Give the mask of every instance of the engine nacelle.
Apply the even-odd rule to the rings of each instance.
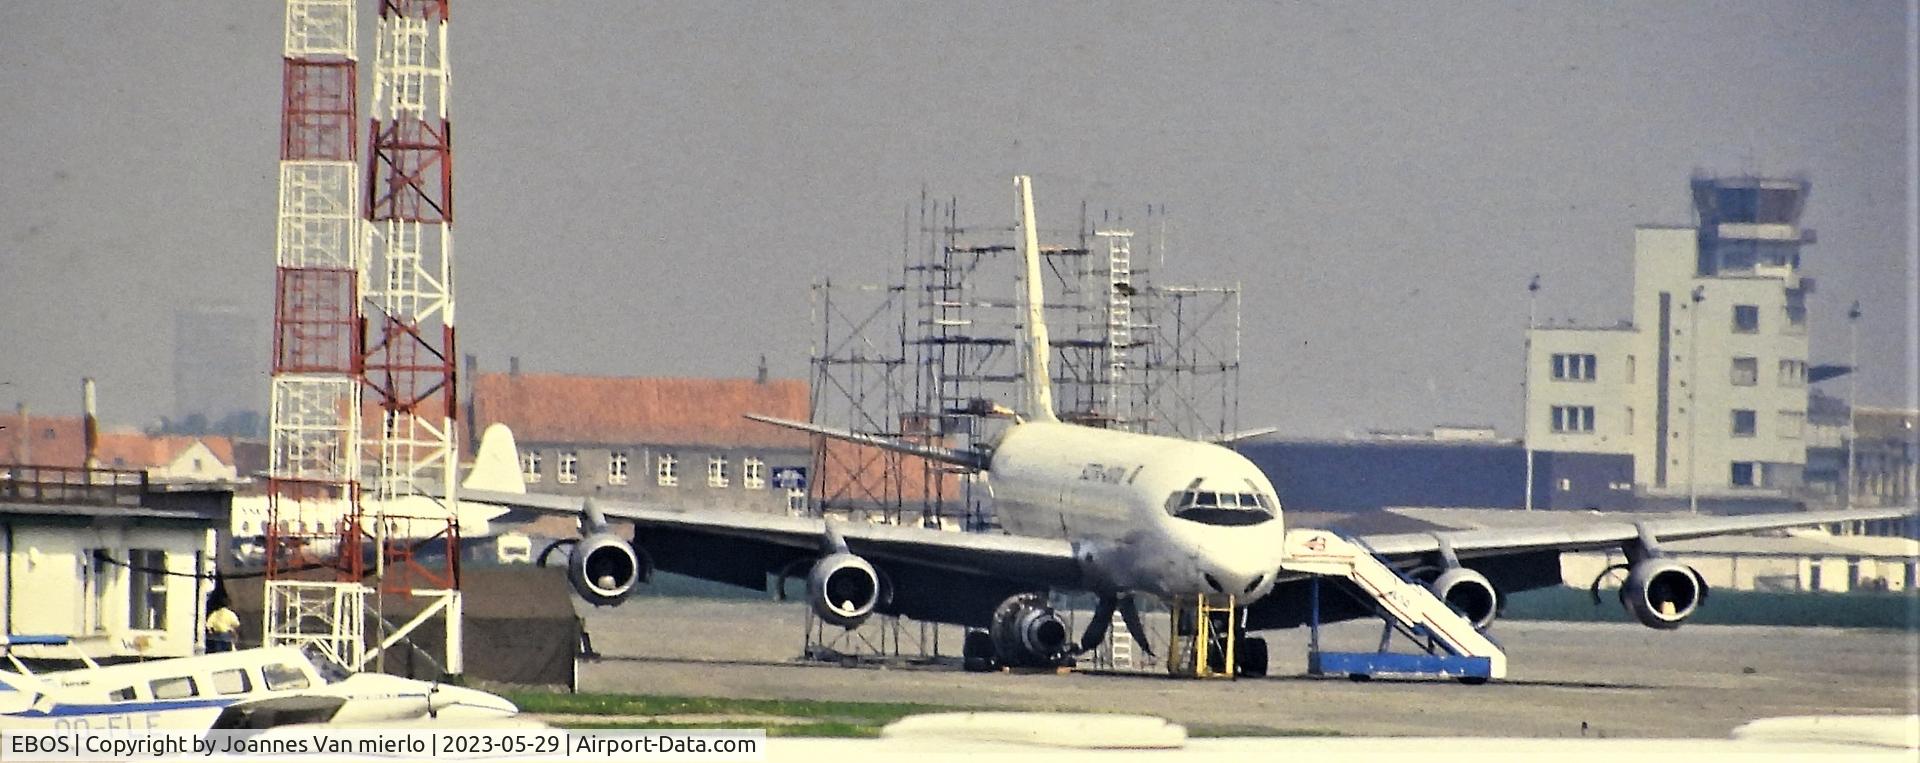
[[[1435,596],[1461,612],[1476,629],[1484,629],[1492,623],[1498,613],[1499,603],[1497,591],[1491,582],[1479,572],[1463,567],[1455,567],[1444,571],[1428,584],[1429,589]]]
[[[595,533],[580,539],[573,548],[568,564],[568,578],[573,588],[583,599],[596,606],[615,606],[622,603],[637,583],[650,577],[651,563],[628,542],[610,533]]]
[[[1061,664],[1069,647],[1069,632],[1064,622],[1041,593],[1023,593],[1006,599],[995,609],[989,630],[999,664],[1013,666],[1048,667]]]
[[[1627,611],[1647,627],[1665,630],[1677,629],[1697,608],[1706,595],[1705,583],[1694,569],[1670,559],[1654,558],[1644,560],[1633,565],[1620,591],[1622,602]]]
[[[882,583],[879,575],[870,563],[860,556],[844,552],[829,555],[816,562],[808,576],[808,602],[817,615],[827,622],[845,628],[856,628],[869,617],[881,600]]]

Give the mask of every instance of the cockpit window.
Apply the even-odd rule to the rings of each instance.
[[[1259,524],[1273,519],[1275,503],[1271,496],[1261,493],[1230,493],[1207,491],[1186,490],[1173,493],[1167,501],[1168,513],[1178,518],[1212,525],[1235,526]]]

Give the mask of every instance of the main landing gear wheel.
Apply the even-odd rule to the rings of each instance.
[[[996,650],[991,636],[986,630],[966,630],[963,642],[963,670],[970,672],[988,672],[997,668]]]

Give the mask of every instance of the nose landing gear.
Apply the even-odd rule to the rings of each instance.
[[[1193,678],[1214,678],[1259,677],[1267,674],[1267,645],[1263,638],[1246,636],[1235,595],[1227,594],[1203,594],[1176,598],[1171,603],[1173,635],[1168,669],[1173,676]]]

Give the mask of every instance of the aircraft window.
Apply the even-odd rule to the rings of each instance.
[[[214,673],[211,677],[213,690],[219,694],[245,694],[252,690],[251,681],[243,669],[235,668]]]
[[[1258,524],[1273,519],[1274,510],[1272,498],[1260,493],[1223,493],[1187,490],[1171,494],[1167,502],[1167,511],[1178,518],[1208,524],[1226,526],[1240,526]]]
[[[153,699],[159,700],[188,698],[198,695],[197,689],[192,678],[188,677],[172,677],[157,680],[150,682],[149,686]]]
[[[110,701],[120,702],[121,701],[132,701],[138,699],[135,690],[132,686],[128,686],[109,692],[107,695]]]
[[[303,649],[303,654],[314,666],[323,684],[338,683],[350,676],[351,672],[331,658],[316,646],[310,644]]]
[[[268,689],[276,691],[306,689],[310,684],[305,672],[290,663],[272,663],[263,668],[262,673],[264,682]]]

